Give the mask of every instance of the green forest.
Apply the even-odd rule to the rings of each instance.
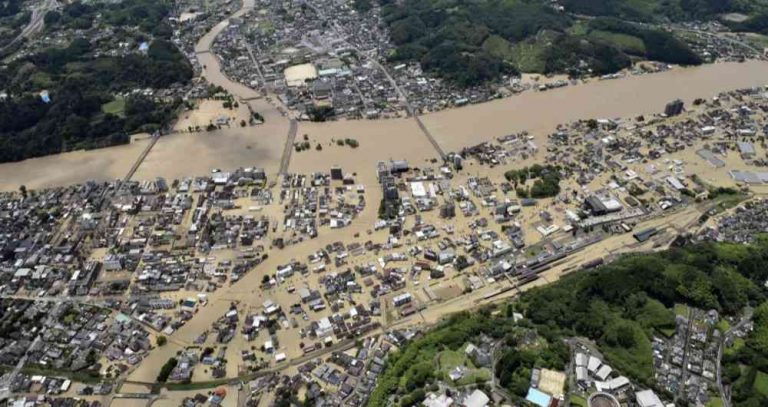
[[[756,307],[754,317],[756,329],[746,340],[726,351],[724,382],[733,384],[733,405],[737,407],[768,406],[768,395],[758,390],[768,377],[768,305],[764,283],[768,278],[768,239],[764,238],[751,246],[723,243],[705,243],[656,253],[627,255],[598,269],[574,273],[554,283],[527,291],[518,300],[506,304],[454,315],[393,355],[370,400],[370,406],[384,406],[391,394],[404,406],[420,403],[418,388],[433,386],[441,377],[428,368],[432,359],[441,351],[458,349],[482,334],[504,341],[505,346],[494,369],[498,381],[517,397],[525,397],[532,367],[562,369],[570,356],[562,339],[575,336],[585,337],[594,341],[614,368],[645,386],[654,387],[651,337],[675,326],[674,304],[687,304],[707,310],[714,309],[725,315],[738,316],[746,305]],[[526,318],[515,323],[512,317],[513,312],[521,312]]]
[[[181,100],[161,100],[139,94],[122,97],[116,95],[147,88],[161,89],[188,82],[193,77],[193,70],[186,58],[169,40],[162,29],[168,9],[165,3],[146,0],[132,0],[115,4],[86,5],[76,2],[69,4],[60,12],[52,12],[45,16],[48,30],[57,29],[57,24],[89,28],[98,12],[103,23],[120,27],[126,25],[143,27],[159,33],[155,36],[140,34],[132,40],[136,44],[146,41],[150,44],[146,53],[134,52],[119,56],[106,56],[86,38],[75,38],[65,47],[51,47],[15,60],[0,69],[0,90],[8,95],[0,101],[0,162],[17,161],[22,159],[78,149],[87,149],[127,143],[131,132],[154,131],[168,124],[174,117]],[[41,91],[47,91],[51,101],[46,103],[41,96]]]
[[[698,65],[703,61],[682,41],[669,32],[635,24],[643,22],[660,23],[674,21],[706,20],[719,19],[725,13],[738,12],[749,16],[744,22],[722,21],[736,31],[768,32],[768,0],[564,0],[565,12],[557,11],[547,2],[536,0],[488,0],[480,1],[458,0],[379,0],[383,20],[390,29],[391,38],[396,48],[388,58],[393,61],[418,61],[423,69],[462,86],[478,85],[506,74],[515,74],[521,71],[537,73],[567,73],[573,76],[609,74],[630,66],[633,58],[685,65]],[[356,0],[355,7],[364,12],[371,8],[372,0]],[[582,16],[599,17],[594,20],[584,20]]]
[[[725,13],[736,12],[752,15],[757,15],[768,11],[768,1],[763,0],[630,0],[565,0],[561,3],[570,12],[583,15],[617,17],[625,20],[647,22],[704,20],[714,19]]]
[[[640,1],[624,0],[564,0],[563,4],[568,11],[573,13],[592,16],[613,17],[628,21],[645,22],[685,21],[698,20],[703,21],[710,20],[719,20],[735,31],[752,32],[768,34],[768,0],[644,0]],[[734,21],[721,18],[726,13],[740,13],[749,17],[744,21]]]

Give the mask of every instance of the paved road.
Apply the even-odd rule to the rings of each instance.
[[[33,35],[40,31],[44,26],[44,17],[47,12],[54,9],[57,4],[55,0],[44,0],[41,4],[33,9],[30,21],[22,30],[18,36],[0,50],[4,50],[14,45],[20,41]]]
[[[690,355],[690,341],[692,332],[693,322],[697,315],[696,311],[692,308],[688,307],[688,322],[687,326],[682,365],[682,372],[680,385],[677,393],[675,396],[675,401],[686,399],[686,386],[685,384],[687,380],[688,372],[687,366]]]
[[[730,392],[725,390],[726,389],[722,382],[722,366],[721,361],[725,343],[734,331],[738,330],[746,324],[751,321],[751,312],[748,312],[736,325],[732,327],[722,335],[718,349],[716,368],[716,379],[723,407],[730,407]]]

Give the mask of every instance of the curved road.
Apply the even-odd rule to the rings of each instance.
[[[32,15],[29,22],[22,30],[20,34],[4,47],[0,51],[4,50],[14,45],[23,39],[32,36],[41,30],[44,26],[44,17],[47,12],[54,9],[57,5],[56,0],[43,0],[43,2],[32,10]]]

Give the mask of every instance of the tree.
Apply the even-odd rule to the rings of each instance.
[[[158,347],[162,347],[163,346],[167,343],[167,339],[165,336],[161,335],[157,337],[156,342]]]
[[[163,383],[166,382],[173,370],[176,366],[178,362],[174,357],[168,359],[168,360],[161,368],[158,374],[157,378],[157,382]]]
[[[19,191],[24,199],[26,199],[28,194],[28,193],[27,189],[25,185],[20,185],[19,190]]]

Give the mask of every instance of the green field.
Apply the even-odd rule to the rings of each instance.
[[[446,377],[455,367],[460,366],[467,368],[463,377],[455,383],[460,386],[484,382],[491,380],[492,374],[490,370],[482,368],[477,368],[470,359],[464,352],[465,345],[456,350],[446,350],[439,353],[436,358],[437,367]]]
[[[544,55],[546,48],[547,35],[539,35],[539,38],[534,38],[518,42],[514,44],[499,36],[494,35],[487,38],[482,45],[484,50],[495,57],[512,62],[521,72],[530,73],[543,73],[545,68],[544,61]]]
[[[588,407],[587,400],[583,397],[579,396],[571,395],[569,399],[570,404],[571,406],[580,407]]]
[[[629,54],[636,55],[644,55],[646,51],[645,43],[640,38],[630,35],[597,30],[592,30],[587,37],[610,44]]]
[[[724,351],[725,355],[730,356],[732,356],[736,354],[740,350],[744,347],[745,343],[745,340],[741,338],[735,338],[732,346],[725,348]]]
[[[723,401],[721,398],[717,397],[716,398],[712,398],[707,404],[706,407],[723,407]]]
[[[758,371],[756,375],[755,380],[753,384],[753,388],[756,392],[768,397],[768,374],[761,371]]]
[[[105,104],[101,106],[102,111],[106,114],[112,114],[117,116],[124,117],[125,115],[125,105],[126,103],[124,98],[119,97],[114,100]]]
[[[438,353],[437,360],[438,368],[443,371],[448,372],[458,366],[463,366],[471,368],[475,367],[463,351],[459,350],[454,351],[450,350],[446,350]]]
[[[689,309],[687,305],[683,304],[675,304],[674,307],[674,311],[676,316],[681,316],[688,317],[689,313]]]
[[[673,337],[675,333],[675,329],[673,328],[660,328],[656,330],[667,338],[671,338]]]
[[[716,328],[722,333],[728,331],[731,327],[730,323],[725,319],[720,319],[716,325]]]

